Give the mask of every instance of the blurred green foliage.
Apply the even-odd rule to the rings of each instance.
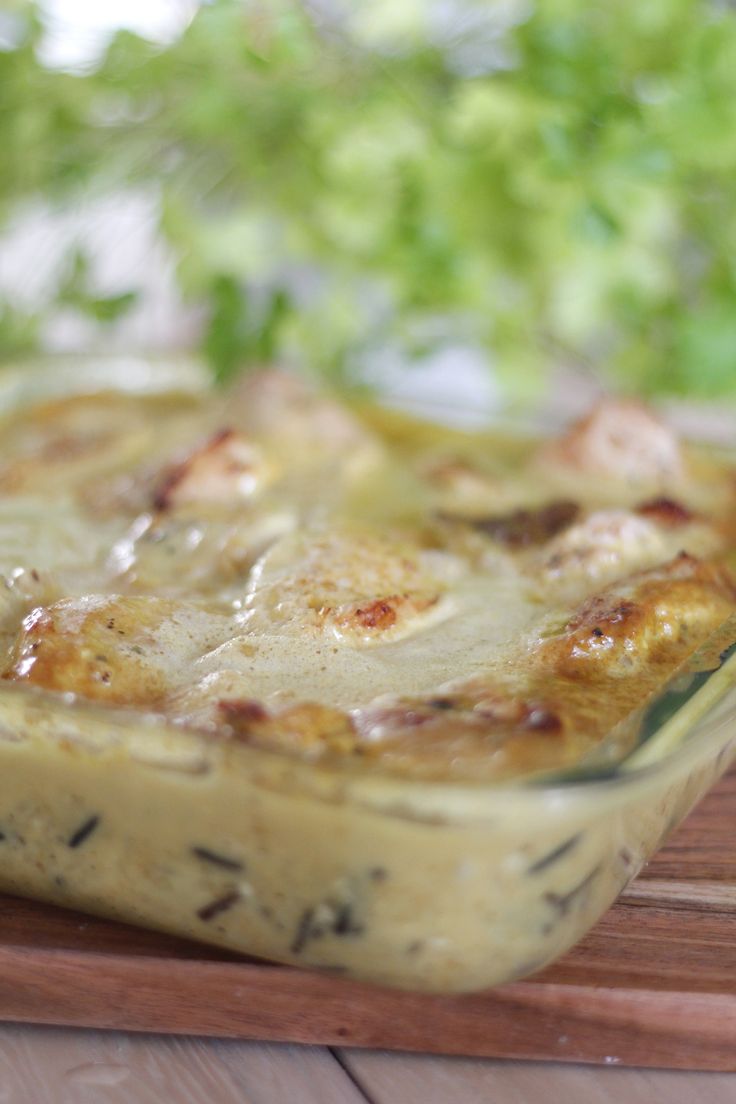
[[[358,377],[365,356],[386,343],[417,359],[447,340],[485,347],[512,386],[526,385],[559,360],[588,365],[625,389],[710,395],[736,391],[736,15],[728,4],[693,0],[491,0],[458,2],[456,20],[436,29],[433,0],[376,0],[332,10],[298,0],[214,0],[201,8],[180,38],[164,49],[126,32],[117,34],[99,65],[79,73],[48,70],[36,58],[42,26],[32,4],[16,8],[16,41],[0,55],[0,220],[31,195],[68,205],[78,196],[149,184],[160,197],[161,229],[176,253],[180,286],[190,302],[207,308],[203,347],[219,379],[249,362],[280,355],[342,380]],[[134,295],[100,299],[89,287],[83,258],[76,259],[59,291],[60,300],[101,320],[118,318]],[[0,306],[0,343],[14,350],[33,346],[39,323]]]

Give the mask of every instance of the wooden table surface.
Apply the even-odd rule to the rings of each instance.
[[[0,1104],[366,1104],[537,1104],[622,1104],[692,1104],[700,1100],[713,1104],[736,1104],[736,1074],[667,1072],[466,1059],[168,1036],[157,1036],[8,1024],[0,1026]]]

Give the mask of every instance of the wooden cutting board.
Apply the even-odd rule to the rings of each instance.
[[[14,898],[0,896],[0,1018],[20,1021],[397,1049],[454,1054],[714,1070],[736,1070],[736,772],[714,790],[582,944],[554,966],[533,978],[478,995],[444,998],[382,990],[310,972],[249,960],[157,934]]]

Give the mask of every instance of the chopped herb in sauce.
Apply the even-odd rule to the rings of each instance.
[[[581,838],[580,833],[567,840],[532,864],[528,869],[528,874],[536,874],[548,868],[575,848]]]
[[[199,909],[196,914],[200,920],[207,922],[213,919],[220,914],[230,909],[240,898],[239,892],[233,890],[215,899]]]
[[[85,821],[80,826],[70,837],[67,842],[68,847],[73,849],[78,847],[88,839],[96,829],[101,821],[99,815],[92,815]]]
[[[191,849],[193,855],[203,861],[227,870],[236,871],[243,871],[244,865],[242,862],[223,855],[201,846],[194,846]]]

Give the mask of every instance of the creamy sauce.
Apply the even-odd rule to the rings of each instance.
[[[612,749],[607,733],[672,674],[736,606],[730,579],[693,560],[677,567],[682,549],[706,559],[729,548],[734,483],[728,469],[690,458],[667,428],[648,414],[613,405],[554,444],[518,444],[349,410],[269,374],[228,397],[202,399],[84,396],[32,409],[6,428],[0,566],[14,595],[0,611],[3,637],[9,645],[6,679],[109,704],[156,711],[179,725],[312,757],[371,759],[367,767],[427,777],[464,776],[499,778],[565,767],[600,755],[625,754],[636,734],[630,725]],[[568,656],[567,635],[594,596],[616,631],[591,622]],[[665,565],[659,605],[649,604],[647,572]],[[702,484],[711,513],[692,505]],[[594,667],[576,662],[588,654],[605,657]]]
[[[519,578],[492,579],[470,575],[459,584],[403,639],[381,643],[343,643],[337,630],[327,634],[313,629],[297,634],[258,632],[248,634],[248,616],[243,619],[244,632],[197,661],[195,671],[203,677],[224,669],[237,675],[232,688],[239,687],[243,696],[284,701],[315,700],[346,709],[362,705],[381,695],[426,693],[454,680],[473,676],[496,665],[522,637],[537,635],[550,614],[529,596],[529,583]],[[436,644],[441,634],[442,648]]]

